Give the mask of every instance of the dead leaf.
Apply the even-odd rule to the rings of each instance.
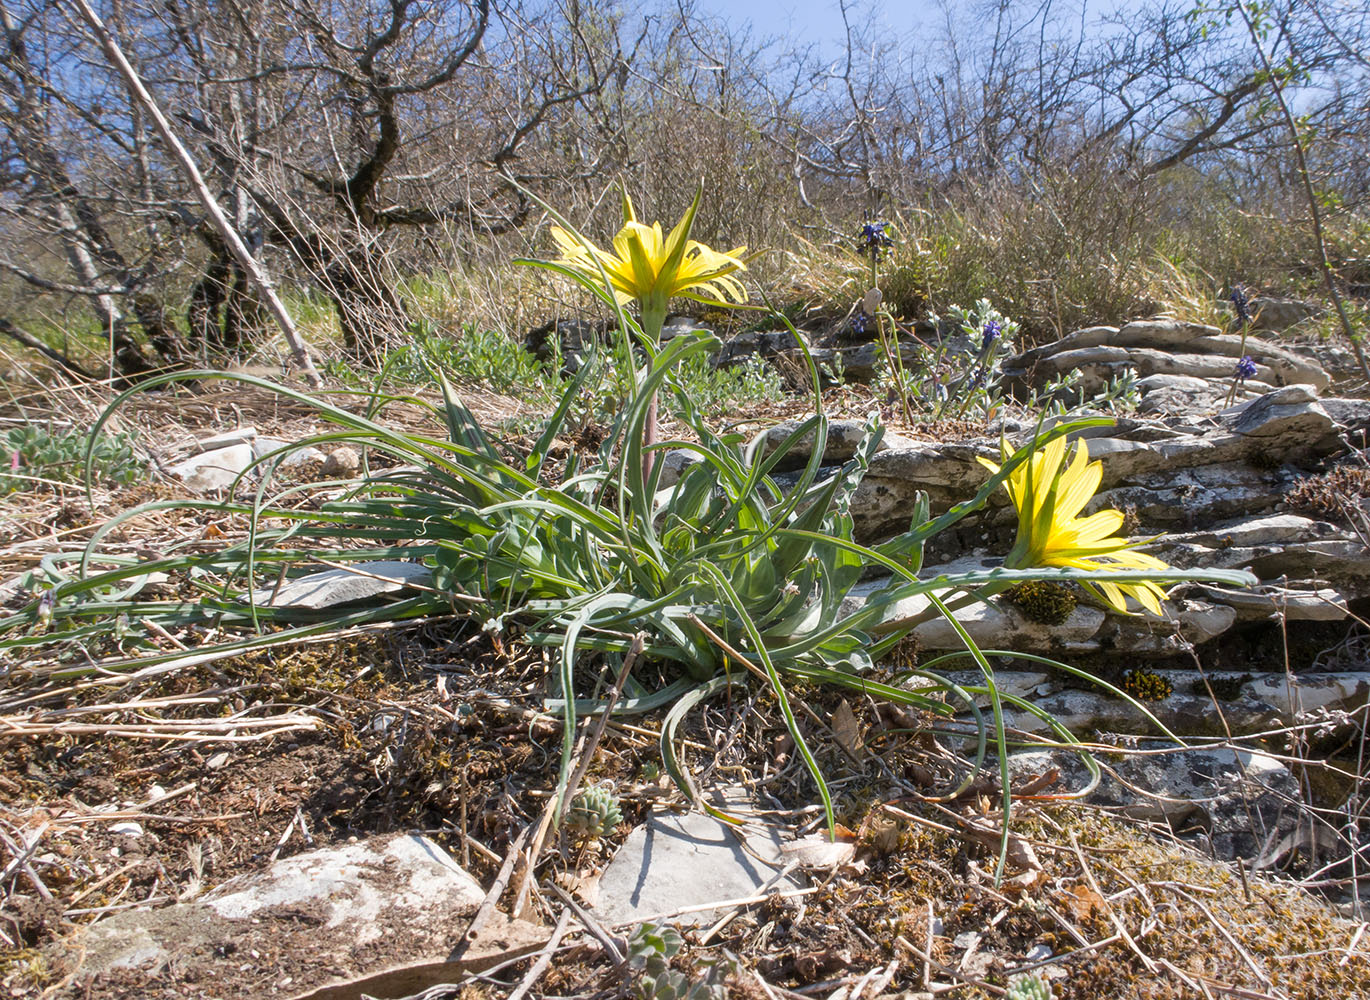
[[[1045,772],[1029,777],[1020,787],[1013,790],[1013,797],[1018,798],[1025,798],[1034,796],[1057,782],[1060,777],[1059,769],[1053,767]]]
[[[794,969],[798,978],[807,982],[814,982],[834,971],[845,970],[854,959],[849,949],[825,949],[817,951],[796,955],[793,961]]]
[[[1033,871],[1041,870],[1043,866],[1037,858],[1030,842],[1010,831],[1008,837],[1007,860],[1016,867]],[[962,834],[996,851],[999,849],[1002,839],[1002,830],[986,821],[972,818],[961,818]]]
[[[1001,885],[1001,890],[1011,894],[1017,894],[1038,888],[1049,879],[1048,873],[1042,869],[1033,869],[1007,879]]]
[[[849,864],[853,859],[856,845],[854,838],[843,838],[839,832],[839,838],[836,842],[828,840],[825,834],[813,834],[782,845],[780,849],[782,856],[805,867],[828,868]]]
[[[600,892],[600,873],[581,875],[570,872],[560,872],[555,877],[555,881],[563,888],[578,898],[580,902],[587,906],[593,907],[598,903]]]
[[[1106,901],[1095,890],[1085,885],[1076,885],[1065,896],[1066,906],[1077,921],[1083,921],[1091,918],[1096,910],[1101,914],[1106,913]]]
[[[872,811],[861,824],[858,839],[862,844],[881,856],[887,856],[894,853],[898,848],[901,831],[900,825],[895,819],[880,811]]]
[[[866,752],[859,724],[848,702],[844,699],[834,712],[830,724],[839,745],[852,757],[859,762],[864,760]]]

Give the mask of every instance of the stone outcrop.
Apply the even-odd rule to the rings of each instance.
[[[1023,352],[1005,362],[1004,373],[1011,383],[1021,388],[1039,388],[1077,368],[1082,374],[1081,386],[1088,395],[1101,390],[1109,380],[1131,369],[1137,377],[1174,376],[1202,379],[1231,379],[1236,361],[1246,355],[1256,364],[1256,373],[1246,384],[1255,387],[1275,387],[1303,383],[1322,391],[1331,381],[1325,371],[1314,361],[1262,338],[1224,335],[1220,328],[1170,319],[1136,321],[1119,328],[1100,326],[1077,331],[1055,342]]]
[[[1084,602],[1062,626],[1037,625],[1001,599],[963,610],[957,615],[974,640],[986,646],[1060,655],[1123,654],[1151,660],[1172,658],[1236,629],[1270,621],[1318,623],[1343,620],[1358,599],[1370,597],[1370,551],[1350,524],[1335,523],[1289,506],[1289,490],[1349,446],[1348,435],[1370,428],[1370,401],[1324,395],[1330,379],[1316,362],[1252,335],[1244,343],[1211,327],[1170,320],[1148,320],[1123,326],[1089,328],[1011,359],[1009,364],[1027,387],[1037,387],[1086,361],[1100,383],[1132,366],[1147,374],[1138,383],[1141,404],[1109,425],[1079,432],[1103,468],[1102,486],[1086,511],[1111,508],[1126,512],[1136,541],[1152,540],[1150,551],[1177,567],[1246,569],[1262,582],[1248,591],[1188,584],[1174,589],[1163,620],[1116,615]],[[875,456],[851,507],[860,539],[872,542],[906,529],[916,493],[927,493],[935,514],[972,497],[988,478],[979,457],[998,458],[998,431],[1019,445],[1035,430],[1027,421],[1000,420],[983,439],[941,442],[893,440]],[[935,540],[923,576],[994,565],[1010,545],[1016,518],[1000,490],[982,513]],[[920,625],[914,635],[924,649],[960,649],[961,639],[949,625],[936,618]],[[1233,389],[1232,377],[1238,349],[1256,359],[1259,375]],[[830,461],[848,456],[860,430],[845,428],[830,436]],[[916,599],[888,613],[892,619],[915,615],[924,609]]]

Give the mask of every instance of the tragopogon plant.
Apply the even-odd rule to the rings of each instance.
[[[554,651],[546,703],[564,722],[558,797],[568,788],[578,719],[586,713],[632,713],[670,706],[661,727],[661,755],[676,784],[693,796],[688,770],[676,756],[676,730],[692,707],[753,675],[770,687],[833,827],[830,793],[786,694],[792,681],[835,685],[946,717],[963,708],[976,725],[978,769],[992,739],[1008,789],[1003,704],[1040,715],[1068,742],[1071,734],[1032,703],[997,690],[989,657],[1006,653],[978,649],[952,609],[1029,580],[1087,583],[1103,594],[1158,599],[1161,584],[1200,579],[1242,585],[1249,574],[1128,561],[1130,549],[1076,516],[1097,482],[1088,466],[1061,471],[1065,435],[1108,420],[1063,421],[1010,450],[973,495],[934,518],[924,496],[911,505],[908,529],[877,545],[856,542],[851,503],[884,433],[872,418],[852,457],[836,469],[824,466],[828,432],[816,368],[795,331],[786,324],[806,360],[815,412],[780,441],[715,432],[674,375],[719,345],[701,330],[681,334],[659,349],[646,342],[646,362],[597,452],[553,464],[551,450],[601,363],[593,354],[566,385],[527,456],[506,458],[438,372],[432,413],[446,433],[397,430],[381,418],[391,398],[377,394],[365,414],[250,376],[198,371],[156,376],[117,398],[94,428],[96,435],[129,395],[180,380],[230,378],[305,405],[331,429],[261,457],[239,484],[262,472],[246,499],[161,501],[114,517],[80,550],[51,553],[20,581],[32,599],[0,620],[0,656],[47,651],[56,661],[51,677],[155,667],[161,670],[371,624],[453,615]],[[1011,489],[1029,515],[1022,551],[1003,567],[933,576],[922,569],[924,543],[982,507],[1001,485]],[[958,687],[929,672],[947,657],[920,666],[918,690],[874,676],[873,661],[929,615],[945,615],[983,675],[983,686]],[[167,507],[202,509],[218,518],[237,515],[252,526],[247,538],[211,551],[194,538],[149,561],[103,542],[132,516]],[[327,567],[373,575],[377,560],[409,562],[396,595],[367,607],[320,610],[274,600],[283,585]],[[347,442],[392,462],[395,468],[355,480],[273,487],[271,474],[294,449]],[[681,440],[651,443],[643,433],[660,392],[672,392],[687,433]],[[578,273],[632,335],[650,342],[589,250],[601,282]],[[644,458],[665,448],[687,449],[701,459],[663,489],[660,465]],[[226,638],[210,648],[164,650],[152,640],[162,634],[193,636],[207,625]],[[622,693],[610,703],[585,696],[602,667],[623,671]],[[1110,544],[1091,559],[1056,560],[1070,531],[1084,544]],[[155,574],[170,582],[170,598],[148,599],[141,589]],[[854,589],[869,569],[887,576],[855,601]],[[895,611],[921,595],[929,610],[901,619]],[[782,462],[806,453],[798,472],[779,477]],[[987,725],[976,696],[988,698],[994,725]]]

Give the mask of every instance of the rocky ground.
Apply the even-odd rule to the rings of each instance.
[[[17,997],[645,996],[675,975],[713,996],[1002,996],[1015,976],[1040,975],[1059,997],[1370,997],[1370,951],[1361,899],[1364,713],[1370,678],[1362,621],[1370,594],[1365,508],[1370,404],[1331,350],[1266,331],[1239,342],[1210,327],[1164,319],[1083,331],[1012,359],[1007,370],[1024,391],[1074,367],[1093,385],[1130,366],[1141,380],[1138,410],[1088,434],[1090,454],[1105,463],[1097,506],[1115,506],[1174,565],[1249,568],[1262,584],[1247,592],[1189,585],[1174,592],[1161,619],[1116,616],[1084,600],[1052,626],[1007,599],[966,611],[964,626],[986,647],[1059,657],[1132,694],[1141,705],[1021,656],[995,660],[1000,689],[1046,709],[1093,746],[1097,775],[1076,754],[1040,742],[1049,733],[1031,712],[1011,710],[1013,819],[1003,840],[996,769],[968,777],[966,731],[823,690],[794,691],[844,824],[836,844],[818,836],[822,818],[772,696],[739,688],[690,713],[679,737],[696,782],[739,827],[693,812],[659,772],[659,717],[612,722],[594,752],[586,786],[613,789],[621,814],[607,829],[546,834],[543,825],[561,737],[541,701],[546,667],[537,651],[492,641],[456,618],[156,672],[34,687],[37,664],[5,664],[0,692],[0,928],[4,987]],[[147,497],[219,490],[252,456],[308,434],[304,413],[212,390],[174,402],[154,399],[137,416],[165,446],[166,481],[99,497],[103,516]],[[868,540],[902,527],[917,488],[943,509],[985,479],[976,456],[996,457],[999,437],[1032,430],[1004,416],[990,427],[895,425],[852,511]],[[6,570],[26,569],[53,541],[79,539],[97,524],[76,496],[49,495],[23,511],[7,505]],[[1013,512],[1002,502],[931,552],[928,572],[1001,558],[1011,537]],[[186,508],[123,525],[131,549],[174,531],[218,544],[244,529]],[[947,626],[932,620],[884,676],[958,646]],[[300,478],[356,474],[358,457],[338,448],[281,473]],[[682,939],[650,948],[632,929],[649,919],[682,922]],[[416,582],[388,568],[346,600],[372,599]],[[856,443],[855,425],[836,425],[827,458],[835,463]],[[1258,368],[1229,400],[1237,352]],[[309,600],[338,601],[330,580],[315,580]],[[783,349],[758,337],[730,355]],[[818,346],[851,354],[850,373],[868,346]]]

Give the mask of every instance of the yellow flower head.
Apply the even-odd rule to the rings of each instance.
[[[660,222],[647,226],[637,221],[630,198],[623,194],[624,225],[612,241],[613,253],[607,252],[556,225],[550,230],[562,256],[555,263],[580,275],[595,284],[603,286],[600,264],[610,280],[610,290],[621,305],[637,299],[645,311],[664,313],[668,299],[679,296],[722,307],[746,301],[746,291],[733,274],[747,269],[741,255],[746,251],[745,245],[722,254],[688,237],[700,200],[698,194],[680,222],[664,237]]]
[[[1062,471],[1068,445],[1060,436],[1041,447],[1011,473],[1005,485],[1019,515],[1018,534],[1005,566],[1017,569],[1056,566],[1085,570],[1170,569],[1162,560],[1134,550],[1126,538],[1114,536],[1124,521],[1122,513],[1109,509],[1081,518],[1080,513],[1098,489],[1102,476],[1102,463],[1089,461],[1086,441],[1077,441],[1069,465]],[[1153,614],[1160,615],[1165,592],[1154,582],[1123,583],[1081,581],[1118,611],[1128,612],[1126,597],[1132,597]],[[1001,466],[983,458],[978,461],[997,474]],[[1006,444],[1000,444],[1005,462],[1011,453]]]

